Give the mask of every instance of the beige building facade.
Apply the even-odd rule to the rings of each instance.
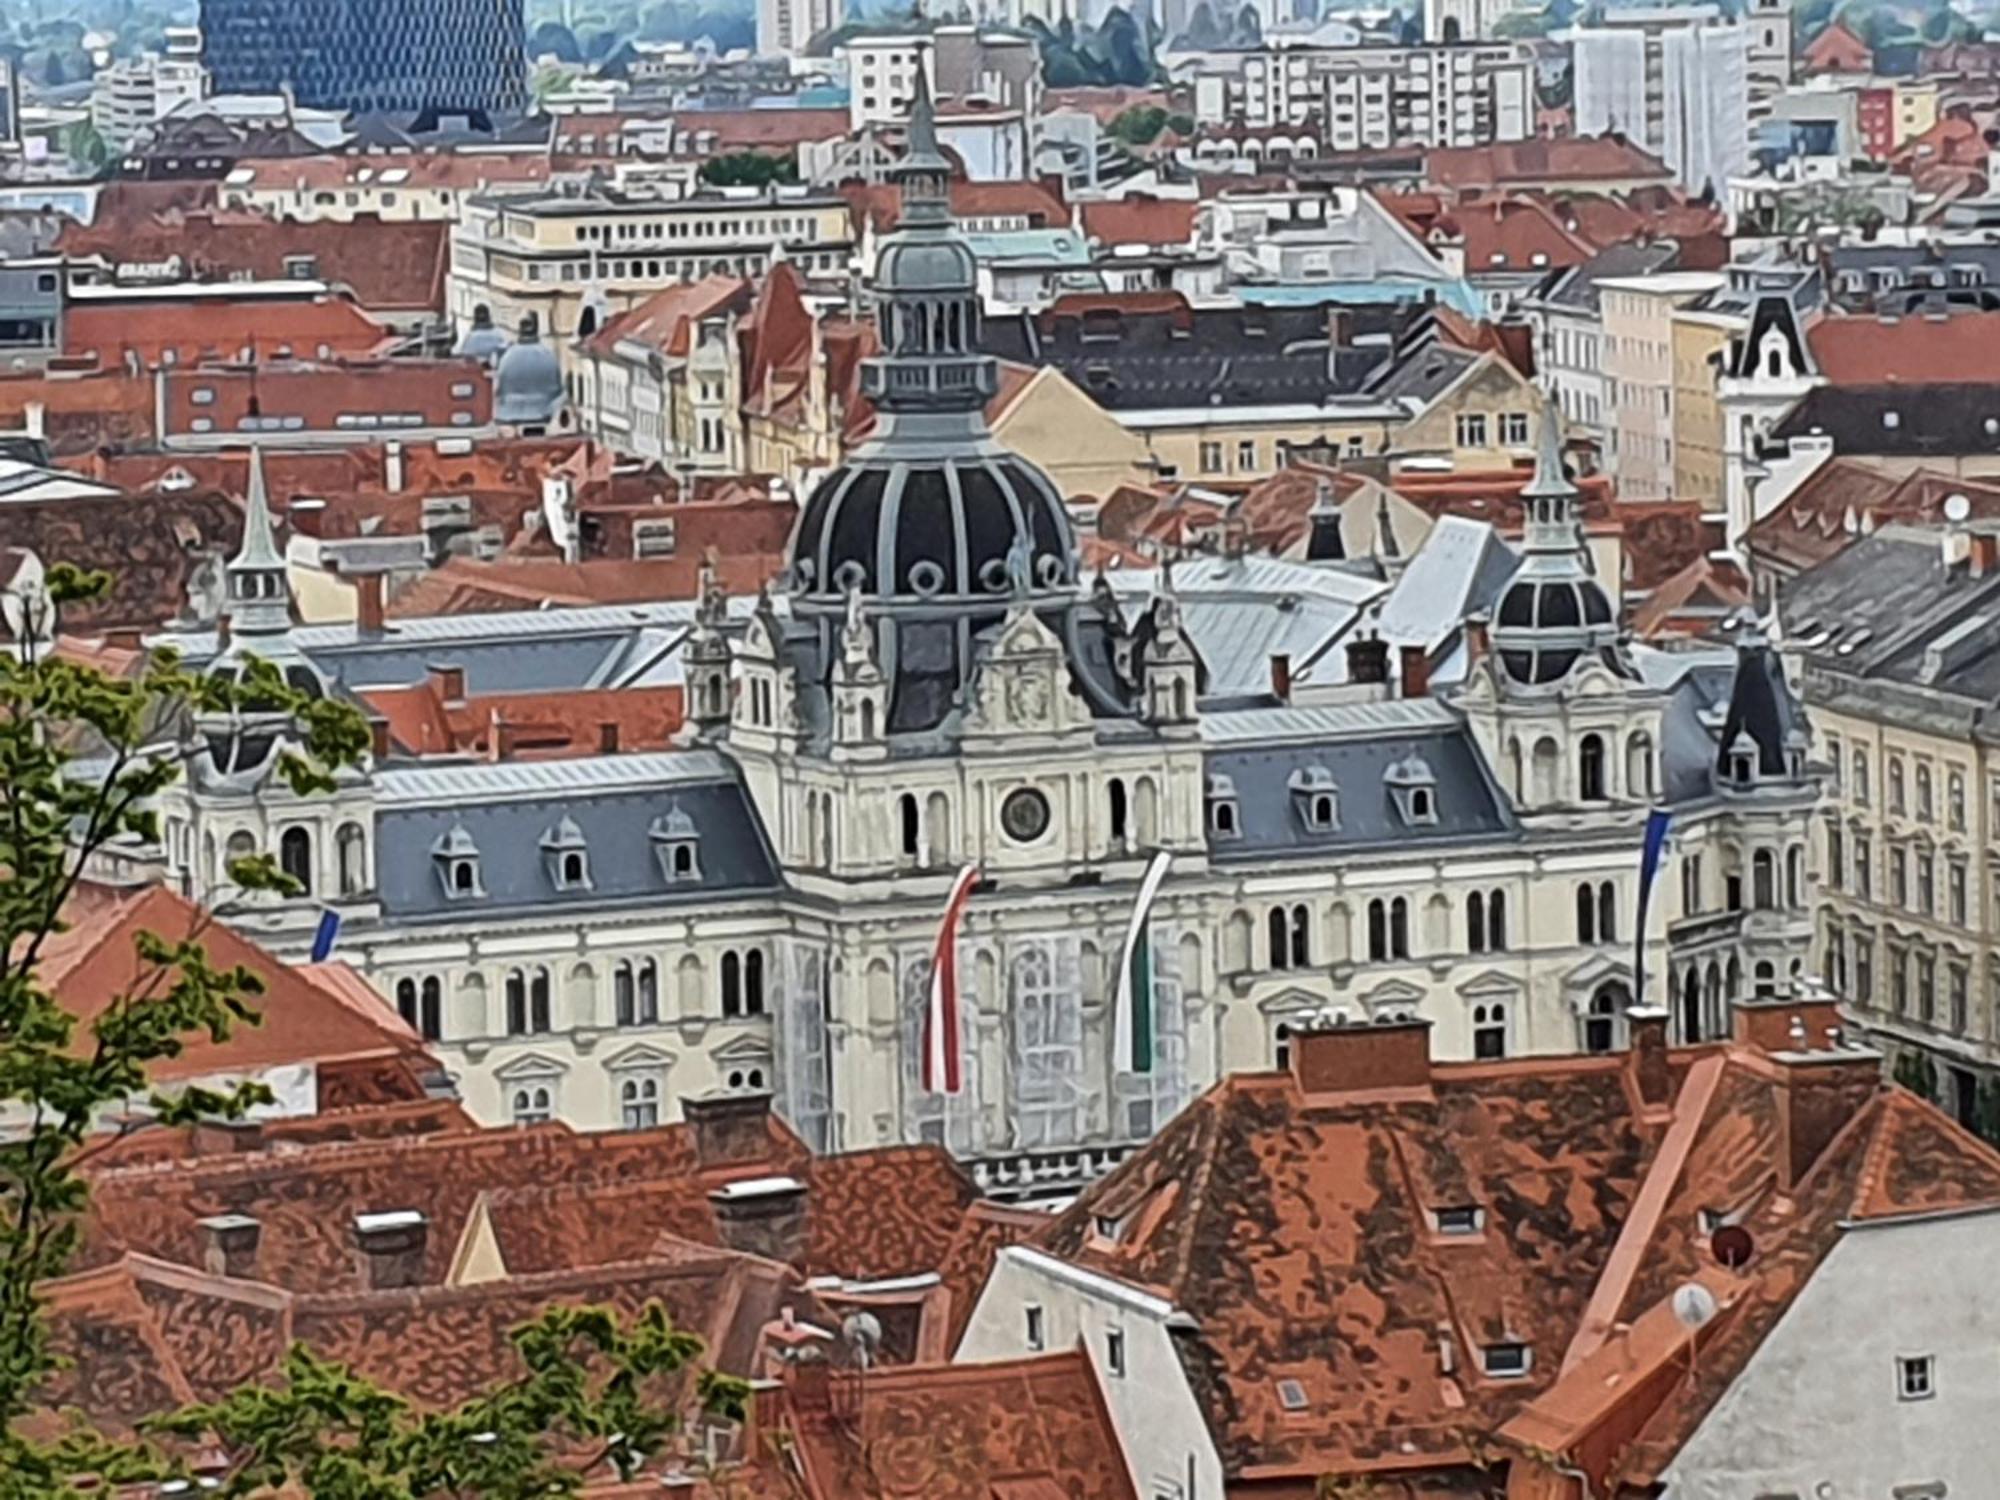
[[[1670,498],[1675,483],[1674,396],[1676,385],[1674,318],[1676,310],[1725,285],[1725,278],[1714,273],[1676,272],[1637,277],[1605,279],[1599,283],[1605,368],[1609,384],[1606,461],[1622,496],[1632,499]]]

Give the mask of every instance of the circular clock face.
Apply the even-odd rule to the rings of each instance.
[[[1009,836],[1019,842],[1030,842],[1042,836],[1050,823],[1050,807],[1043,793],[1031,788],[1020,788],[1009,794],[1003,803],[1001,813],[1003,827]]]

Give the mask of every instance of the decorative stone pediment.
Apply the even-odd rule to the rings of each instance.
[[[979,664],[972,688],[972,707],[965,724],[967,735],[1063,735],[1091,728],[1090,712],[1072,684],[1066,652],[1062,643],[1033,611],[1018,607],[1011,612],[989,652]]]
[[[531,1052],[509,1060],[494,1071],[495,1078],[506,1083],[534,1080],[545,1080],[560,1077],[569,1070],[569,1062],[545,1053]]]
[[[1636,976],[1630,963],[1615,959],[1601,952],[1591,955],[1563,976],[1562,982],[1567,990],[1592,992],[1605,982],[1616,980],[1630,986]]]
[[[1467,1004],[1504,1002],[1519,998],[1524,992],[1524,987],[1518,979],[1502,971],[1490,969],[1481,972],[1457,986],[1456,992]]]
[[[675,1054],[646,1043],[635,1043],[604,1059],[603,1065],[607,1071],[619,1072],[669,1069],[676,1060]]]

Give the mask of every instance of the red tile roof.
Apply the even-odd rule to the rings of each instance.
[[[380,313],[442,312],[450,225],[444,221],[385,221],[368,214],[349,222],[276,220],[244,210],[152,210],[101,199],[97,215],[89,226],[72,224],[63,233],[56,248],[72,256],[98,256],[113,264],[178,262],[188,281],[277,280],[293,276],[298,258],[309,257],[313,264],[310,275],[348,293],[359,306]]]
[[[119,368],[99,369],[92,360],[83,370],[54,368],[38,372],[0,372],[0,428],[19,430],[25,425],[29,406],[42,407],[45,436],[57,458],[67,458],[111,447],[149,445],[157,440],[153,378]]]
[[[1071,221],[1070,209],[1056,181],[969,181],[956,178],[951,185],[951,208],[960,221],[1008,217],[1026,217],[1030,228],[1068,228]],[[850,186],[841,190],[851,205],[857,229],[868,223],[880,234],[894,229],[900,221],[901,189],[892,185]]]
[[[1806,73],[1834,72],[1873,73],[1873,51],[1841,21],[1837,20],[1828,25],[1803,48],[1800,55],[1801,70]]]
[[[683,356],[691,352],[693,324],[727,310],[741,311],[750,304],[751,284],[743,279],[719,274],[708,276],[697,282],[666,287],[609,320],[585,342],[584,348],[598,357],[614,357],[618,343],[632,342],[667,356]]]
[[[1475,276],[1485,272],[1560,269],[1582,264],[1596,252],[1596,246],[1566,228],[1551,208],[1536,196],[1508,193],[1474,193],[1448,200],[1437,193],[1379,193],[1378,199],[1419,238],[1434,246],[1457,241],[1462,245],[1466,274]]]
[[[162,416],[165,438],[248,431],[251,420],[282,424],[268,432],[330,434],[370,441],[383,431],[412,426],[436,432],[489,427],[493,416],[491,371],[473,360],[294,360],[282,357],[251,363],[180,365],[163,373]]]
[[[602,755],[607,734],[615,734],[617,752],[669,749],[683,722],[683,694],[680,686],[616,689],[579,689],[561,693],[507,693],[448,700],[436,674],[417,684],[365,689],[360,694],[370,709],[387,721],[394,745],[415,756],[468,753],[498,759],[549,759]]]
[[[1635,185],[1671,182],[1673,173],[1663,161],[1621,136],[1609,135],[1594,137],[1564,137],[1430,150],[1426,157],[1426,176],[1433,185],[1445,188],[1584,185],[1614,183]]]
[[[285,964],[164,886],[149,886],[96,910],[43,944],[38,977],[85,1029],[123,997],[172,986],[179,968],[162,971],[141,959],[135,943],[142,932],[172,943],[198,938],[211,964],[225,970],[239,966],[257,977],[263,991],[249,1001],[260,1023],[238,1027],[225,1039],[191,1036],[177,1056],[154,1063],[150,1074],[161,1081],[258,1072],[296,1063],[328,1067],[379,1064],[371,1073],[407,1101],[425,1098],[420,1079],[437,1068],[421,1041],[383,1001],[342,966],[313,969]]]
[[[66,309],[62,334],[65,355],[93,357],[108,367],[135,358],[148,368],[166,363],[188,365],[216,359],[236,360],[248,353],[267,360],[287,350],[301,358],[374,355],[392,342],[389,330],[366,315],[350,300],[332,296],[268,297],[191,296],[176,298],[155,295],[131,300],[105,298],[73,303]]]
[[[1873,385],[1889,383],[1980,383],[1992,380],[1996,370],[1996,349],[2000,349],[2000,312],[1956,310],[1902,317],[1826,314],[1807,327],[1806,339],[1814,359],[1829,382],[1836,385]]]
[[[63,631],[88,632],[124,627],[156,628],[181,615],[188,605],[188,580],[208,560],[233,555],[243,531],[241,505],[215,492],[191,490],[185,492],[79,497],[48,501],[12,501],[0,506],[0,546],[32,550],[46,566],[64,562],[109,572],[113,583],[105,596],[64,606],[60,620]]]
[[[1820,1027],[1837,1019],[1830,1002],[1784,1002],[1740,1007],[1737,1041],[1668,1052],[1662,1015],[1626,1055],[1431,1063],[1423,1025],[1337,1028],[1294,1039],[1292,1072],[1238,1076],[1211,1090],[1117,1171],[1085,1192],[1040,1239],[1049,1252],[1168,1299],[1188,1320],[1183,1363],[1233,1483],[1284,1486],[1389,1473],[1444,1479],[1502,1436],[1576,1457],[1595,1417],[1567,1400],[1618,1323],[1637,1327],[1686,1279],[1718,1275],[1699,1210],[1745,1203],[1756,1248],[1742,1296],[1702,1357],[1700,1386],[1633,1388],[1651,1476],[1730,1381],[1851,1218],[2000,1203],[2000,1155],[1883,1080],[1877,1054],[1825,1049]],[[1532,1351],[1525,1375],[1485,1376],[1480,1350],[1516,1342]],[[1442,1236],[1434,1214],[1458,1205],[1482,1209],[1486,1224],[1472,1236]],[[1113,1241],[1097,1229],[1107,1216],[1123,1226]]]
[[[695,140],[698,149],[714,152],[742,149],[793,148],[803,143],[841,139],[850,132],[850,117],[845,108],[786,108],[782,109],[713,109],[681,111],[674,116],[677,129]]]
[[[307,193],[364,186],[407,192],[440,190],[474,190],[546,183],[553,173],[546,153],[443,152],[367,154],[250,158],[237,161],[221,189],[224,198],[249,191],[268,192],[278,190]]]
[[[1652,640],[1670,636],[1702,636],[1710,634],[1720,622],[1751,602],[1750,586],[1740,567],[1730,560],[1704,554],[1691,560],[1677,572],[1654,586],[1629,617],[1630,628],[1638,638]]]
[[[1827,461],[1804,480],[1773,510],[1755,522],[1746,535],[1746,546],[1760,560],[1794,574],[1834,556],[1858,536],[1889,522],[1936,525],[1942,521],[1944,500],[1952,494],[1964,494],[1971,503],[1971,517],[1982,520],[2000,519],[2000,483],[1956,476],[1943,471],[1921,469],[1902,475],[1886,472],[1864,459],[1837,456]]]
[[[1198,199],[1155,199],[1141,194],[1118,199],[1087,202],[1079,205],[1083,232],[1101,245],[1178,246],[1191,243],[1200,208]]]
[[[491,562],[451,557],[391,599],[388,612],[392,618],[417,618],[550,607],[581,606],[696,598],[704,555],[696,550],[668,558],[638,560],[605,558],[573,563],[542,559],[502,559]],[[752,593],[775,578],[786,564],[781,544],[773,550],[721,555],[717,559],[718,575],[728,593]]]

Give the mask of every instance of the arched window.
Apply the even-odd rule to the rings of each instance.
[[[1596,892],[1588,882],[1577,885],[1575,896],[1576,932],[1578,944],[1591,945],[1597,941]]]
[[[1290,911],[1290,932],[1291,966],[1295,968],[1309,967],[1311,962],[1310,951],[1311,942],[1310,909],[1304,904],[1297,904]]]
[[[653,1024],[659,1021],[659,981],[657,964],[652,958],[646,958],[638,965],[636,977],[636,1019],[641,1024]]]
[[[312,864],[312,843],[310,830],[300,826],[284,829],[279,842],[279,865],[284,874],[297,882],[304,893],[311,894],[314,887]]]
[[[1129,814],[1127,787],[1122,779],[1114,777],[1107,783],[1107,791],[1110,837],[1114,842],[1121,843],[1127,838]]]
[[[1409,906],[1406,898],[1399,896],[1392,899],[1389,906],[1390,952],[1393,958],[1406,959],[1410,956],[1409,923]]]
[[[1504,891],[1496,889],[1487,894],[1487,951],[1496,953],[1506,951],[1508,946],[1506,923],[1506,900]]]
[[[421,1035],[428,1040],[440,1040],[442,1035],[442,982],[437,976],[429,976],[422,981],[419,1014],[417,1024]]]
[[[633,1025],[636,1019],[636,990],[633,966],[629,961],[621,960],[613,968],[614,1014],[615,1025],[624,1026]]]
[[[476,871],[473,861],[462,859],[453,862],[451,874],[453,889],[462,894],[471,894],[475,891]]]
[[[1757,999],[1769,999],[1774,997],[1776,992],[1775,973],[1774,966],[1768,961],[1760,961],[1754,967],[1754,989]]]
[[[536,1033],[546,1033],[552,1029],[551,1004],[551,979],[549,970],[545,967],[538,967],[533,972],[530,983],[530,1027]]]
[[[1786,905],[1795,910],[1804,909],[1804,877],[1803,848],[1795,845],[1788,849],[1786,859]]]
[[[1483,1060],[1505,1058],[1507,1051],[1506,1014],[1504,1003],[1475,1006],[1473,1021],[1474,1058]]]
[[[1286,907],[1274,906],[1267,914],[1269,968],[1277,970],[1290,968],[1289,916]]]
[[[418,982],[411,978],[405,978],[398,981],[396,992],[397,1005],[400,1017],[414,1030],[419,1024]]]
[[[1591,1053],[1606,1053],[1614,1050],[1616,1035],[1616,1022],[1623,991],[1617,986],[1607,984],[1598,990],[1590,1000],[1584,1023],[1584,1051]]]
[[[761,949],[753,948],[747,951],[744,960],[744,1014],[752,1016],[765,1014],[764,977],[764,961]]]
[[[1387,904],[1381,897],[1370,900],[1368,911],[1368,956],[1371,961],[1384,961],[1388,956],[1388,931]]]
[[[1697,968],[1690,966],[1683,975],[1681,991],[1681,1040],[1685,1043],[1699,1042],[1703,1037],[1701,976]]]
[[[1582,736],[1579,747],[1579,798],[1585,801],[1599,801],[1606,797],[1605,745],[1602,737],[1594,732]]]
[[[1466,936],[1468,952],[1476,954],[1485,952],[1487,945],[1486,906],[1484,894],[1475,890],[1466,897]]]
[[[626,1130],[651,1129],[660,1123],[660,1093],[658,1080],[651,1078],[625,1080],[620,1087],[621,1123]]]
[[[735,951],[728,951],[723,954],[721,965],[721,1010],[724,1018],[739,1018],[743,1012],[743,983],[741,959]]]
[[[1536,744],[1532,753],[1532,773],[1531,780],[1532,800],[1536,805],[1546,806],[1559,801],[1558,781],[1560,754],[1556,741],[1551,737],[1544,736]]]
[[[551,1090],[546,1086],[516,1089],[512,1098],[512,1119],[516,1125],[525,1126],[549,1122],[553,1118],[552,1097]]]
[[[907,858],[915,858],[920,853],[921,839],[919,806],[916,796],[910,793],[903,793],[898,800],[901,852]]]
[[[512,969],[507,972],[504,983],[507,1031],[509,1035],[525,1035],[528,1031],[527,977],[521,969]]]
[[[1626,758],[1627,795],[1637,798],[1650,798],[1654,791],[1652,746],[1649,737],[1643,734],[1635,734],[1627,741]]]
[[[1274,1065],[1277,1069],[1284,1070],[1290,1067],[1292,1029],[1289,1024],[1280,1022],[1276,1026],[1273,1033],[1274,1039],[1273,1051]]]
[[[1752,855],[1752,887],[1754,908],[1767,911],[1776,905],[1775,858],[1768,849],[1758,849]]]
[[[365,866],[365,835],[360,825],[351,822],[342,825],[336,836],[337,863],[340,893],[344,896],[354,896],[367,888],[367,876]]]
[[[1598,888],[1597,941],[1609,945],[1617,940],[1616,887],[1612,881],[1605,881]]]

